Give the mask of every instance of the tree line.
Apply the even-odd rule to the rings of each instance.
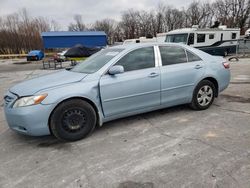
[[[84,19],[80,14],[76,14],[73,19],[73,22],[68,25],[68,31],[105,31],[108,37],[108,43],[120,42],[126,39],[137,38],[144,36],[156,36],[157,33],[161,33],[180,28],[189,27],[193,25],[198,25],[202,28],[207,27],[212,27],[215,22],[233,28],[237,27],[241,29],[241,35],[250,25],[250,0],[217,0],[212,2],[194,1],[184,8],[179,9],[164,3],[158,4],[156,8],[150,11],[130,9],[122,12],[120,22],[109,18],[97,21],[88,25],[84,23]],[[48,31],[57,31],[61,29],[60,25],[54,20],[50,21],[43,17],[33,18],[30,17],[24,8],[21,12],[13,14],[0,18],[0,54],[13,53],[19,53],[26,52],[32,49],[42,49],[42,45],[41,32]]]
[[[41,37],[41,33],[45,31],[59,30],[60,28],[56,21],[52,20],[50,21],[43,17],[31,18],[27,13],[26,9],[23,9],[17,13],[11,14],[4,17],[0,17],[0,54],[17,54],[26,53],[33,49],[42,49],[43,45]]]

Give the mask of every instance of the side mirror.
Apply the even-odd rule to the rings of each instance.
[[[120,65],[116,65],[112,67],[111,67],[108,72],[110,75],[114,75],[123,73],[124,71],[124,67]]]

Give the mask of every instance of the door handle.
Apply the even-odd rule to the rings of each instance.
[[[202,67],[202,65],[197,65],[196,64],[195,69],[201,69]]]
[[[159,74],[155,72],[153,72],[149,74],[149,77],[154,78],[152,77],[157,77]]]

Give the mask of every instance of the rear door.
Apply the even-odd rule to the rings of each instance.
[[[150,47],[145,47],[134,50],[130,52],[121,58],[115,65],[123,65],[125,72],[120,74],[112,75],[106,74],[101,77],[100,82],[100,88],[102,104],[105,117],[110,116],[127,113],[133,113],[133,111],[144,109],[160,105],[160,71],[158,66],[156,66],[155,59],[154,46]]]
[[[173,105],[186,103],[191,101],[192,96],[194,87],[197,82],[203,75],[205,69],[203,61],[196,55],[189,51],[181,47],[177,46],[159,46],[159,50],[161,55],[161,65],[162,63],[161,72],[161,104]]]

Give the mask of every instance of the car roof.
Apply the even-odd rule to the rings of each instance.
[[[125,49],[127,50],[136,48],[140,47],[155,46],[162,46],[160,45],[167,46],[165,45],[171,46],[175,46],[186,47],[187,45],[179,43],[175,43],[161,42],[148,42],[144,43],[132,43],[120,45],[117,45],[109,48],[120,49]]]

